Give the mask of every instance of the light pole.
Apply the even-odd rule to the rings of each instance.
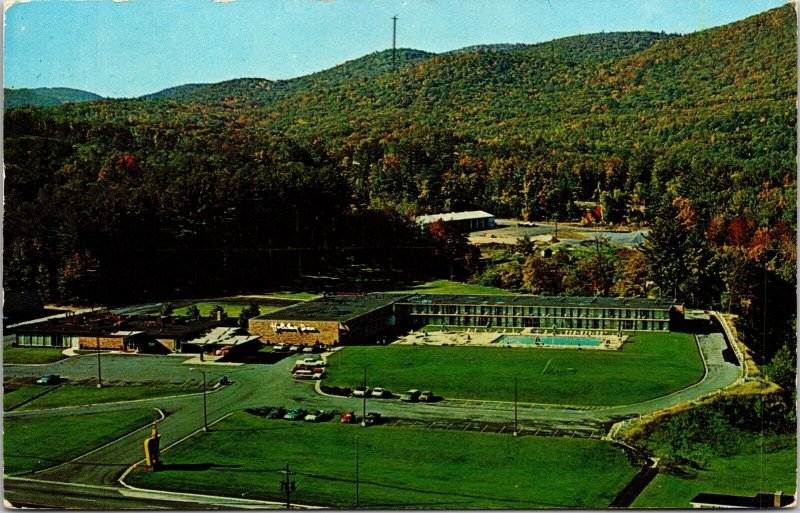
[[[518,427],[518,375],[515,375],[514,384],[514,436],[518,436],[519,432]]]
[[[287,509],[291,509],[291,493],[296,490],[296,482],[290,477],[296,473],[289,470],[289,463],[287,462],[284,470],[283,470],[277,472],[284,474],[284,479],[281,483],[281,488],[286,500],[285,504]]]
[[[101,370],[100,347],[100,340],[98,335],[96,338],[97,350],[96,355],[97,353],[97,371],[98,375],[96,388],[102,388]]]
[[[200,369],[191,368],[190,370],[201,372],[203,377],[203,431],[209,431],[208,425],[207,414],[207,397],[206,374],[204,370]]]
[[[367,390],[367,368],[365,365],[364,370],[364,380],[363,384],[364,390],[363,402],[362,417],[362,426],[366,427],[367,423],[366,422],[366,412]]]
[[[359,509],[359,455],[358,438],[358,434],[355,437],[355,505],[354,509]]]

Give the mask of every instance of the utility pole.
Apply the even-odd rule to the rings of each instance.
[[[207,389],[206,372],[201,369],[190,368],[191,371],[197,371],[202,373],[203,379],[203,431],[208,431],[207,402]]]
[[[514,384],[514,436],[517,436],[519,431],[518,430],[518,375],[515,375]]]
[[[364,378],[363,382],[364,392],[363,400],[362,417],[362,426],[366,426],[366,413],[367,391],[367,368],[365,365],[364,370]]]
[[[393,21],[393,31],[392,54],[392,69],[395,70],[396,64],[396,26],[398,17],[396,15],[391,18]]]
[[[296,490],[296,482],[289,477],[295,474],[295,472],[289,470],[289,464],[287,461],[285,469],[277,472],[284,474],[284,479],[281,483],[281,490],[285,495],[286,503],[286,509],[291,509],[291,493]]]
[[[100,347],[100,343],[99,336],[96,337],[97,349],[97,381],[96,388],[102,388],[101,370]]]
[[[359,457],[358,434],[355,437],[355,505],[354,509],[359,509]]]

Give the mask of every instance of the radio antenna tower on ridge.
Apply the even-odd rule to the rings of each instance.
[[[396,15],[391,18],[393,21],[393,31],[392,54],[392,69],[395,70],[396,60],[396,26],[398,17]]]

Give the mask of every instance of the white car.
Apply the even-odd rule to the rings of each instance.
[[[304,380],[319,380],[324,377],[324,373],[319,372],[315,372],[308,370],[298,370],[291,376],[295,379]]]
[[[387,390],[380,387],[377,387],[372,390],[371,395],[372,397],[379,398],[384,398],[391,397],[391,392]]]
[[[304,358],[306,359],[296,361],[294,365],[304,365],[314,367],[320,367],[325,366],[325,362],[322,360],[314,358]]]
[[[354,389],[352,395],[355,397],[368,397],[370,394],[370,388],[368,387],[359,386]]]

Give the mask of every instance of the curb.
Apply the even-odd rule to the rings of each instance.
[[[17,410],[18,406],[11,410],[3,413],[28,413],[50,411],[59,412],[73,410],[71,409],[99,406],[103,406],[143,402],[169,399],[173,399],[193,396],[202,395],[203,391],[190,393],[174,395],[128,400],[121,400],[110,402],[93,403],[58,407],[54,408],[30,409],[21,411]],[[206,391],[207,395],[224,389],[231,385],[224,385]]]

